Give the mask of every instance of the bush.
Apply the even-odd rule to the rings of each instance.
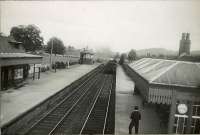
[[[41,67],[41,72],[45,72],[46,70],[46,68],[45,67]]]
[[[66,64],[63,62],[61,62],[61,68],[66,68]]]
[[[56,66],[57,69],[62,69],[66,68],[66,64],[63,62],[59,62],[57,61],[56,63],[52,65],[52,67],[54,70]]]

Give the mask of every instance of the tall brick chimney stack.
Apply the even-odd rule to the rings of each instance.
[[[185,40],[186,38],[186,33],[182,33],[182,40]]]
[[[190,55],[190,47],[191,43],[190,38],[190,33],[182,33],[182,39],[180,40],[179,55],[179,56],[184,55]]]
[[[186,38],[186,40],[190,40],[190,35],[191,34],[187,33]]]

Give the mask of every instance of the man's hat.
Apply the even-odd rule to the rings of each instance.
[[[140,107],[136,106],[134,108],[135,110],[139,110],[137,109]]]

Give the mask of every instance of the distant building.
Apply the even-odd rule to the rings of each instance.
[[[93,64],[94,62],[93,58],[94,54],[92,51],[84,48],[84,50],[80,52],[80,64]]]
[[[179,55],[180,56],[186,55],[190,55],[190,45],[191,47],[190,34],[188,33],[182,33],[182,39],[180,40]]]
[[[33,55],[31,54],[25,53],[25,49],[21,46],[21,42],[18,42],[11,37],[1,36],[0,37],[0,90],[5,90],[12,87],[17,87],[21,84],[22,84],[25,79],[28,78],[29,71],[30,67],[30,64],[40,64],[42,61],[42,57],[37,55]],[[33,78],[35,74],[35,72],[34,71]]]

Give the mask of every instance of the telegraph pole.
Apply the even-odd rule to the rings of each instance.
[[[53,39],[52,37],[52,42],[50,55],[50,68],[52,71],[52,58],[53,46]]]

